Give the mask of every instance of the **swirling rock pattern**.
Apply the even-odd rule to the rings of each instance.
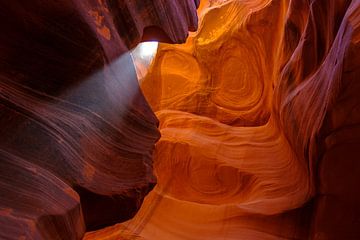
[[[358,163],[360,142],[359,128],[360,98],[355,94],[359,91],[360,67],[359,57],[360,23],[360,1],[354,0],[301,0],[297,1],[279,0],[210,0],[203,1],[199,9],[200,25],[198,32],[190,36],[186,44],[174,46],[161,44],[154,62],[141,86],[146,97],[160,121],[161,137],[154,152],[154,170],[159,182],[146,198],[140,210],[133,219],[125,223],[87,234],[85,239],[116,239],[122,235],[126,239],[137,236],[147,239],[195,239],[359,239],[359,177],[360,168]]]
[[[139,88],[133,63],[127,51],[144,39],[156,39],[173,43],[184,43],[189,31],[197,28],[196,6],[200,3],[196,0],[162,2],[164,1],[92,0],[65,0],[45,2],[38,0],[26,1],[0,1],[0,50],[0,127],[0,239],[81,239],[85,231],[109,225],[133,217],[145,195],[156,182],[152,169],[152,151],[159,136],[157,119],[144,98]]]

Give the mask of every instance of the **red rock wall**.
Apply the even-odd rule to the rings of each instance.
[[[131,240],[131,235],[151,239],[322,239],[359,239],[359,168],[358,164],[360,136],[358,132],[359,120],[358,108],[360,100],[356,93],[359,89],[359,45],[360,1],[327,1],[323,0],[303,1],[257,1],[202,1],[200,8],[200,26],[198,32],[190,37],[185,45],[161,45],[154,63],[141,86],[146,97],[160,121],[161,137],[154,152],[154,170],[159,182],[146,198],[140,210],[132,220],[100,231],[88,233],[85,239],[115,239],[120,236]]]
[[[197,0],[175,1],[164,4],[160,1],[97,1],[93,0],[79,1],[65,0],[48,2],[35,0],[31,1],[0,1],[0,101],[0,156],[0,239],[80,239],[86,230],[92,230],[125,220],[133,216],[139,207],[143,198],[156,182],[152,169],[152,152],[159,135],[157,127],[158,121],[145,100],[139,88],[133,63],[128,50],[144,39],[158,39],[173,43],[185,41],[189,30],[195,30],[197,26],[196,8]]]
[[[360,239],[359,176],[359,84],[360,0],[203,0],[199,8],[199,30],[189,36],[185,44],[179,45],[162,44],[148,74],[139,89],[132,60],[127,52],[140,41],[156,39],[171,43],[183,42],[197,24],[195,11],[198,1],[111,1],[77,1],[63,0],[46,5],[39,1],[9,1],[1,3],[0,24],[3,33],[0,37],[1,148],[0,175],[0,239],[79,239],[88,231],[84,239],[152,239],[156,240],[271,239]],[[129,221],[96,231],[90,231],[131,218],[136,213]],[[143,198],[156,182],[158,183],[141,204]],[[158,119],[161,136],[154,149],[154,145],[160,136],[157,129]]]

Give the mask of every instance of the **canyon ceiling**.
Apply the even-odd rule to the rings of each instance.
[[[106,0],[12,1],[0,0],[0,239],[144,239],[148,240],[289,239],[360,239],[360,0],[201,0]],[[142,65],[141,58],[129,52],[143,41],[160,41],[156,55],[149,66]]]

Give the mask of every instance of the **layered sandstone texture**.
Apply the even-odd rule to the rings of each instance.
[[[184,45],[160,45],[157,55],[141,85],[144,95],[159,119],[161,136],[157,143],[153,157],[157,185],[147,196],[138,213],[130,221],[86,234],[85,239],[211,240],[226,239],[317,239],[360,239],[360,187],[360,13],[360,0],[203,0],[199,9],[200,24],[198,31],[190,36]]]
[[[0,215],[0,239],[62,239],[66,240],[81,239],[85,232],[114,224],[131,218],[139,208],[144,197],[156,182],[152,166],[152,154],[155,142],[159,139],[158,121],[139,88],[133,62],[128,51],[143,40],[158,40],[174,43],[185,42],[189,30],[197,30],[196,8],[199,0],[177,0],[164,2],[160,0],[63,0],[56,1],[28,0],[1,0],[0,5]]]

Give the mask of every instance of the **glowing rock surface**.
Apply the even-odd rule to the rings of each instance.
[[[359,133],[360,99],[355,93],[359,91],[360,68],[359,53],[360,1],[260,1],[215,1],[202,1],[199,11],[200,19],[199,30],[182,45],[160,45],[156,58],[141,86],[145,96],[160,121],[161,138],[156,145],[154,156],[154,169],[158,183],[146,198],[140,210],[133,219],[125,223],[87,234],[85,239],[116,239],[124,233],[148,239],[164,240],[205,239],[360,239],[359,220],[359,157],[360,137]]]
[[[158,121],[140,91],[133,62],[128,51],[143,40],[151,39],[177,43],[184,42],[189,31],[197,28],[196,0],[172,1],[166,4],[161,1],[125,0],[115,1],[93,0],[71,0],[49,1],[32,0],[28,1],[1,1],[0,26],[1,30],[0,43],[0,233],[0,239],[81,239],[85,232],[114,224],[131,218],[137,211],[144,197],[156,182],[152,169],[152,154],[154,146],[160,135],[157,127]]]
[[[360,239],[360,194],[359,190],[360,174],[360,97],[360,0],[203,0],[198,10],[199,30],[188,37],[188,30],[195,30],[197,23],[196,11],[199,1],[185,0],[164,1],[160,0],[63,0],[45,4],[39,0],[29,2],[5,1],[1,3],[0,26],[0,108],[0,239],[143,239],[147,240],[290,239]],[[144,40],[185,44],[177,45],[160,44],[156,56],[147,70],[150,58],[140,62],[133,53],[135,64],[141,71],[136,72],[129,51]],[[140,55],[147,56],[147,51],[140,51]],[[139,87],[136,75],[141,79]]]

